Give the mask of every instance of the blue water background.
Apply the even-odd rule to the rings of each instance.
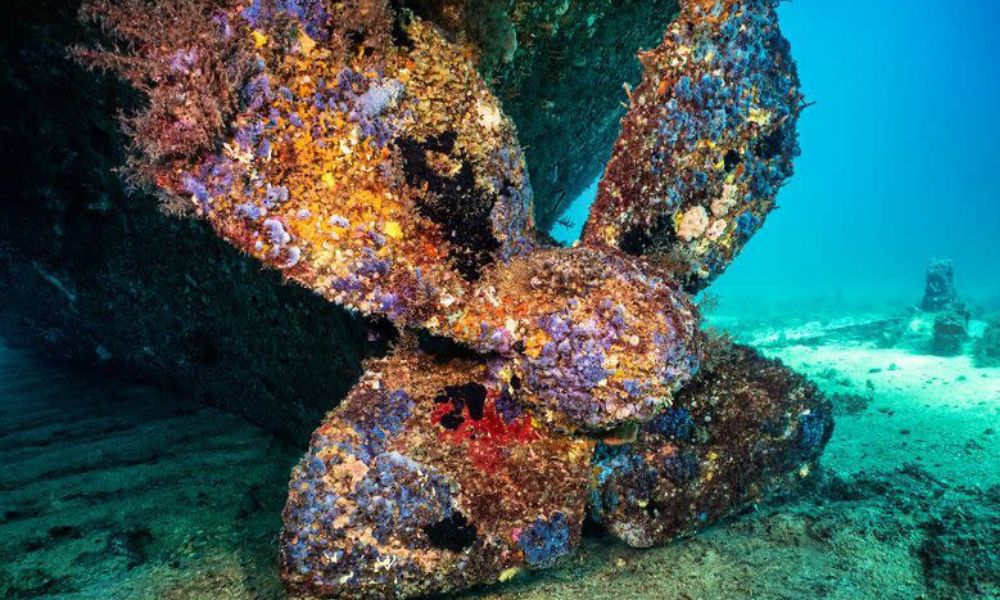
[[[711,290],[726,303],[763,300],[855,302],[868,300],[905,302],[919,299],[926,262],[935,256],[955,259],[958,290],[975,302],[1000,303],[1000,0],[862,0],[832,4],[815,0],[784,2],[779,10],[782,29],[791,43],[807,100],[817,103],[806,110],[799,123],[801,154],[795,164],[796,174],[778,196],[778,209]],[[597,184],[575,201],[565,217],[582,227]],[[572,240],[576,232],[557,225],[553,233],[558,240]]]

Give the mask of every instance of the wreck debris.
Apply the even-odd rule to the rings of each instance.
[[[366,315],[384,317],[400,330],[400,340],[390,357],[374,361],[341,405],[328,414],[292,476],[281,541],[282,573],[289,586],[306,594],[385,598],[453,591],[554,564],[577,545],[586,510],[633,546],[661,543],[724,516],[783,482],[806,475],[831,433],[830,404],[799,377],[749,351],[703,338],[691,297],[727,265],[769,212],[797,151],[794,126],[802,103],[795,70],[777,26],[773,0],[688,0],[657,50],[644,54],[645,80],[635,92],[582,244],[573,248],[548,247],[533,230],[531,188],[514,126],[476,69],[477,49],[383,0],[164,1],[153,16],[176,21],[173,29],[134,27],[146,2],[94,0],[84,10],[124,46],[77,52],[89,64],[112,69],[148,95],[150,106],[126,122],[136,141],[132,172],[210,224],[221,238],[327,300]],[[453,356],[420,347],[413,336],[431,336],[454,345]]]

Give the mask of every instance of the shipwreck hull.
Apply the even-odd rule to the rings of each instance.
[[[68,58],[66,47],[87,39],[88,32],[77,22],[78,1],[17,2],[0,46],[4,111],[0,157],[5,184],[0,192],[4,215],[0,222],[0,331],[8,344],[35,349],[50,357],[86,366],[99,366],[126,376],[162,385],[229,410],[271,430],[304,440],[325,412],[334,406],[361,374],[360,361],[379,349],[369,341],[369,323],[268,271],[218,238],[206,223],[163,214],[155,197],[127,188],[115,170],[124,163],[126,144],[117,120],[120,109],[136,104],[136,96],[115,79],[88,72]]]
[[[361,374],[361,360],[385,350],[371,324],[293,284],[222,242],[207,224],[163,214],[155,197],[127,187],[117,170],[126,162],[126,144],[117,116],[142,105],[139,96],[115,78],[88,72],[68,57],[67,47],[91,44],[97,32],[77,22],[78,0],[15,1],[0,46],[4,115],[0,161],[5,181],[0,197],[5,213],[0,225],[0,329],[8,343],[38,350],[49,357],[102,368],[168,387],[236,413],[270,429],[304,440],[325,412],[337,404]],[[596,0],[566,9],[560,1],[485,3],[469,10],[460,2],[403,2],[399,5],[431,19],[451,36],[473,41],[480,46],[479,70],[519,128],[535,190],[536,217],[543,228],[552,224],[571,198],[589,185],[609,155],[623,111],[621,81],[637,82],[641,71],[635,52],[656,43],[677,8],[674,0],[614,5]],[[441,9],[453,4],[462,9],[462,19],[449,21]]]

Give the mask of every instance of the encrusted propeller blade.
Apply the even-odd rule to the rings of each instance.
[[[792,173],[792,159],[798,152],[795,126],[803,102],[796,69],[779,29],[775,8],[779,0],[681,0],[681,14],[668,28],[662,45],[639,56],[644,66],[643,81],[630,96],[630,106],[584,232],[584,242],[609,244],[632,254],[650,256],[674,272],[690,292],[702,289],[729,264],[774,207],[777,190]]]
[[[504,362],[460,359],[443,362],[407,345],[388,358],[371,362],[365,375],[349,395],[315,432],[309,449],[293,473],[281,542],[283,577],[295,589],[314,594],[360,598],[406,597],[461,588],[508,577],[522,567],[540,568],[551,565],[577,545],[585,511],[594,441],[555,435],[523,409],[518,386]]]
[[[833,424],[831,403],[817,390],[816,386],[776,360],[764,358],[753,349],[723,340],[708,341],[703,371],[676,397],[672,406],[642,427],[635,443],[619,446],[600,446],[595,453],[595,466],[600,484],[591,497],[590,508],[592,516],[630,546],[645,547],[660,544],[697,531],[764,498],[769,493],[807,475],[832,434]]]
[[[137,146],[132,170],[210,222],[220,236],[267,265],[338,304],[369,314],[385,315],[397,324],[440,329],[452,304],[463,298],[484,267],[529,248],[531,193],[514,128],[480,78],[465,47],[447,42],[436,28],[422,21],[399,21],[383,0],[343,2],[255,0],[243,9],[237,1],[171,0],[151,4],[138,0],[117,3],[95,0],[84,11],[130,45],[130,50],[79,50],[90,64],[113,69],[148,94],[149,108],[128,121]],[[177,24],[176,31],[145,30],[131,25],[143,10],[166,11]]]

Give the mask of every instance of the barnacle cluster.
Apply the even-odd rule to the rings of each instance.
[[[392,355],[369,363],[361,381],[320,426],[292,477],[281,542],[282,572],[290,587],[310,594],[382,598],[454,590],[554,564],[576,546],[587,511],[630,545],[660,543],[732,512],[785,479],[807,471],[830,434],[829,411],[820,395],[781,366],[705,339],[689,294],[724,267],[772,206],[775,189],[790,172],[800,98],[785,43],[777,29],[773,0],[688,0],[659,48],[645,55],[646,80],[635,94],[583,243],[570,249],[547,246],[532,229],[532,194],[514,126],[476,70],[477,49],[384,0],[162,0],[155,9],[175,18],[177,29],[136,28],[146,0],[93,0],[84,11],[127,44],[121,49],[79,51],[89,63],[115,70],[148,94],[151,106],[128,121],[137,143],[132,170],[211,225],[220,236],[289,279],[350,310],[385,317],[402,331]],[[448,340],[450,352],[416,340]]]

